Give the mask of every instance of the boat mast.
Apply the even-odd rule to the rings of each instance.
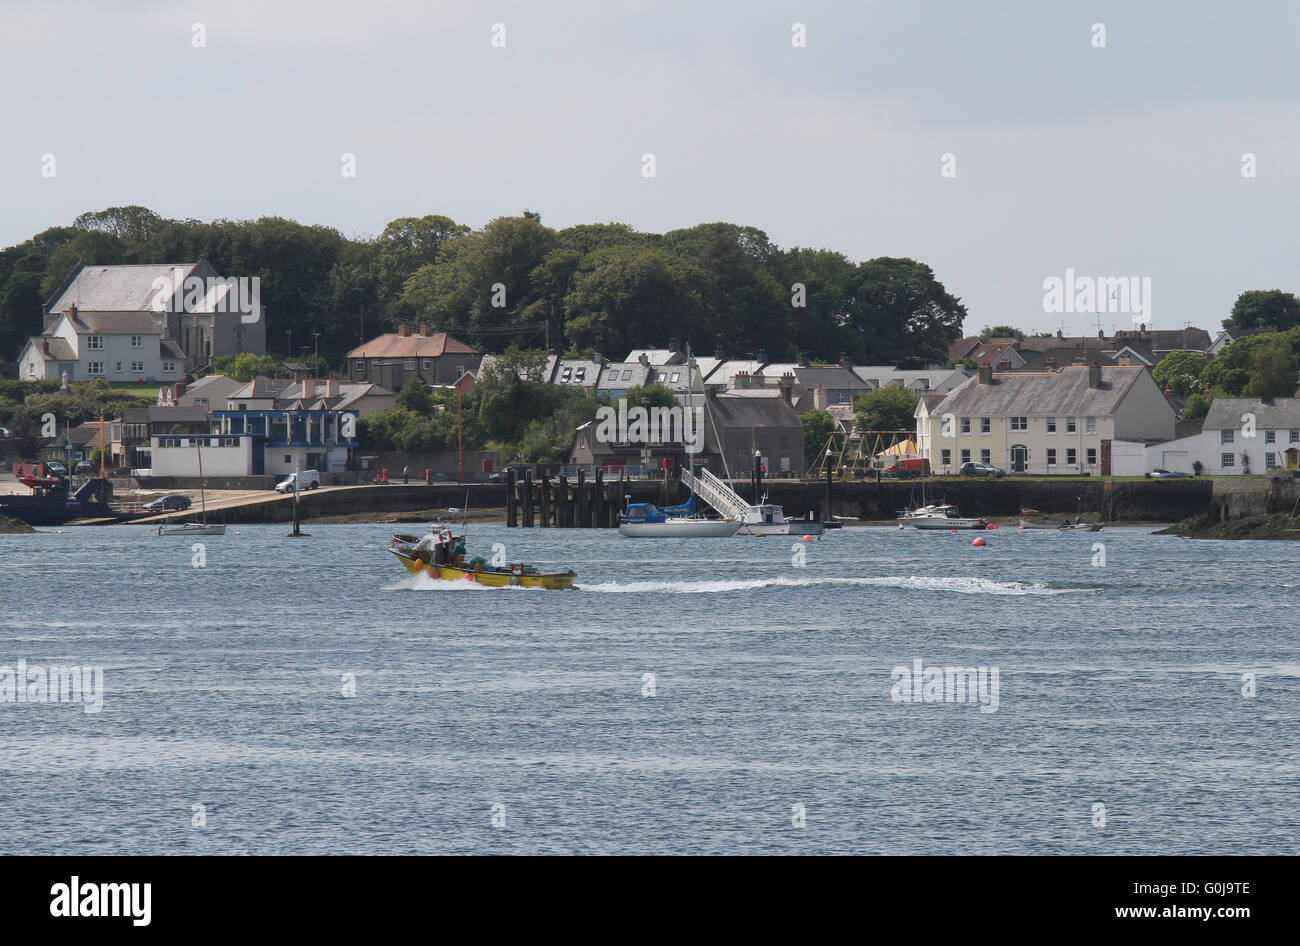
[[[198,472],[200,480],[201,508],[201,518],[202,524],[206,526],[206,509],[204,485],[201,454],[201,449],[202,435],[196,439],[196,445],[198,452]]]

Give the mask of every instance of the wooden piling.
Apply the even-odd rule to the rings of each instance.
[[[551,498],[551,488],[549,472],[543,474],[541,486],[541,509],[540,524],[542,528],[548,528],[552,525],[550,508]]]
[[[531,468],[525,471],[524,478],[524,526],[530,528],[534,526],[534,503],[533,474]]]
[[[514,469],[510,467],[507,471],[506,488],[506,498],[507,526],[513,528],[518,526],[517,515],[516,474]]]

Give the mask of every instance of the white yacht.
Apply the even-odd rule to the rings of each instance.
[[[986,530],[990,524],[982,518],[962,517],[957,507],[950,504],[932,504],[900,512],[898,519],[900,526],[911,525],[918,529],[929,530]]]

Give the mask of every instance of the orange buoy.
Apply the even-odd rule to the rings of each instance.
[[[985,547],[987,543],[986,543],[985,539],[976,537],[973,542],[973,547]]]
[[[810,535],[804,535],[802,539],[803,542],[812,541],[813,537]]]
[[[957,529],[953,529],[951,530],[952,534],[957,534],[958,530]]]

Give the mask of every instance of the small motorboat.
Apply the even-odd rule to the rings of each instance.
[[[1020,527],[1027,530],[1032,529],[1054,531],[1081,531],[1094,532],[1101,531],[1103,527],[1101,523],[1087,522],[1078,519],[1072,523],[1067,519],[1059,520],[1035,519],[1022,516],[1019,520]]]
[[[561,572],[544,572],[520,562],[499,566],[488,564],[481,556],[467,560],[463,535],[456,536],[448,526],[435,526],[423,537],[405,534],[394,534],[388,550],[400,560],[411,575],[425,574],[432,578],[444,581],[468,581],[491,587],[515,587],[550,589],[572,589],[576,576],[572,570]]]
[[[979,517],[962,517],[957,507],[950,504],[932,504],[899,512],[898,520],[900,527],[910,525],[922,530],[985,530],[989,528],[990,522]]]
[[[651,503],[630,503],[621,515],[618,528],[621,535],[628,537],[730,537],[739,532],[744,524],[738,520],[730,518],[707,518],[696,515],[695,496],[691,495],[686,504],[660,508]]]
[[[157,531],[158,536],[169,536],[224,535],[227,527],[223,524],[185,523],[175,523],[173,524],[159,524]]]

